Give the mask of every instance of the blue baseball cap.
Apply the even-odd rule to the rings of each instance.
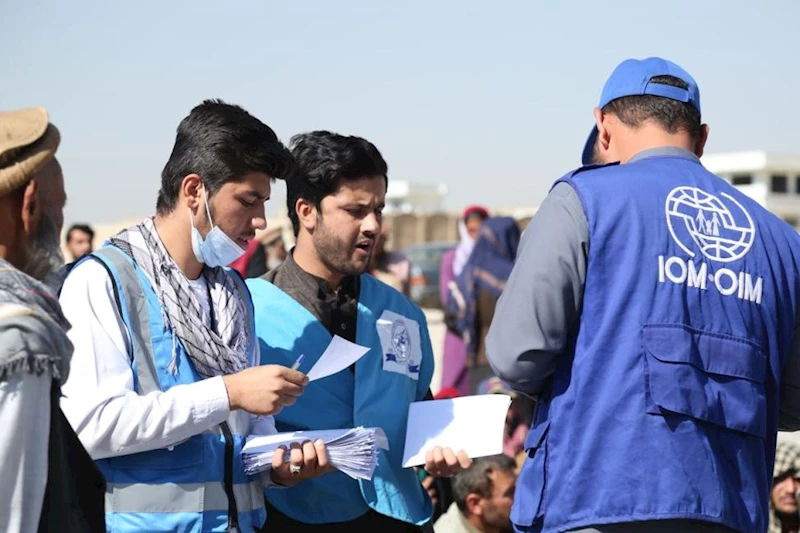
[[[683,102],[689,103],[700,112],[700,94],[697,84],[690,74],[673,62],[657,57],[651,57],[642,60],[632,59],[625,60],[617,66],[604,85],[598,106],[601,109],[612,101],[622,97],[642,95],[655,95]],[[590,133],[585,145],[582,156],[582,163],[586,165],[592,163],[594,148],[598,132],[595,125]],[[660,76],[671,76],[681,79],[688,85],[687,89],[672,86],[661,83],[651,83],[652,78]]]

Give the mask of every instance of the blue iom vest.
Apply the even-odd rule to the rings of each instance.
[[[433,358],[426,320],[422,311],[401,294],[368,275],[361,277],[357,323],[357,344],[370,348],[369,352],[356,362],[354,372],[348,369],[310,383],[294,405],[285,407],[275,418],[278,431],[364,427],[380,427],[386,432],[390,450],[381,450],[373,481],[357,481],[338,471],[305,481],[291,488],[266,489],[267,500],[285,515],[305,523],[335,523],[349,521],[363,515],[371,508],[380,513],[414,525],[429,521],[432,511],[431,503],[413,469],[401,467],[409,404],[423,399],[429,387],[433,370]],[[309,311],[269,281],[248,278],[247,283],[253,297],[262,364],[292,365],[301,353],[305,356],[299,370],[308,373],[333,338],[331,334]]]
[[[171,532],[176,531],[196,533],[228,531],[231,506],[228,495],[230,489],[236,501],[238,532],[259,531],[266,519],[262,485],[255,478],[245,475],[240,451],[249,431],[250,415],[242,411],[233,411],[226,423],[168,448],[98,460],[97,464],[107,480],[105,508],[107,529],[111,532]],[[141,395],[156,391],[166,391],[175,385],[195,383],[200,379],[182,345],[163,321],[159,300],[146,276],[123,251],[108,244],[85,258],[100,261],[111,277],[119,310],[126,327],[131,347],[131,368],[136,392]],[[248,306],[252,310],[248,291],[240,278],[232,276]],[[256,364],[257,352],[254,334],[248,353],[251,367]],[[177,373],[173,374],[170,369],[174,341],[177,351]],[[229,486],[225,485],[226,469],[232,477]],[[231,461],[226,465],[226,446]],[[251,312],[250,327],[254,329]]]
[[[663,519],[693,519],[721,524],[745,532],[766,532],[776,439],[781,372],[792,342],[798,299],[797,259],[800,255],[800,240],[795,230],[686,155],[651,154],[627,164],[581,169],[561,178],[578,192],[588,221],[589,253],[581,317],[573,354],[565,352],[559,360],[549,389],[541,396],[525,446],[528,454],[518,482],[511,518],[520,532],[561,532],[593,525]]]

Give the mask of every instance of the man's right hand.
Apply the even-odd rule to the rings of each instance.
[[[256,415],[272,415],[277,413],[285,406],[294,404],[308,382],[307,376],[301,372],[279,365],[264,365],[246,369],[235,374],[223,376],[223,380],[227,389],[231,410],[240,409]]]

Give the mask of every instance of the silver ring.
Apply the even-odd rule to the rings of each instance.
[[[301,471],[301,466],[297,465],[290,465],[290,470],[291,474],[296,475],[298,475]]]

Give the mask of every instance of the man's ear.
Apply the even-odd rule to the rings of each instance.
[[[611,132],[609,128],[608,115],[604,114],[600,108],[595,108],[594,112],[598,134],[599,149],[604,152],[609,150],[611,136]]]
[[[33,234],[42,216],[42,207],[38,192],[39,188],[38,182],[35,178],[30,180],[23,190],[21,206],[21,218],[23,226],[23,232],[27,237]]]
[[[473,493],[469,493],[466,498],[465,501],[467,509],[470,514],[478,516],[482,516],[483,512],[483,498],[479,494]]]
[[[181,183],[179,198],[179,202],[183,202],[188,207],[196,214],[198,209],[202,208],[204,200],[204,186],[198,174],[190,174],[185,176]]]
[[[700,132],[695,142],[694,152],[698,157],[702,157],[704,150],[705,145],[707,141],[710,129],[707,124],[701,124]]]
[[[318,211],[316,206],[311,202],[305,199],[301,198],[296,201],[295,208],[300,225],[309,233],[313,233],[316,228],[318,217]]]

